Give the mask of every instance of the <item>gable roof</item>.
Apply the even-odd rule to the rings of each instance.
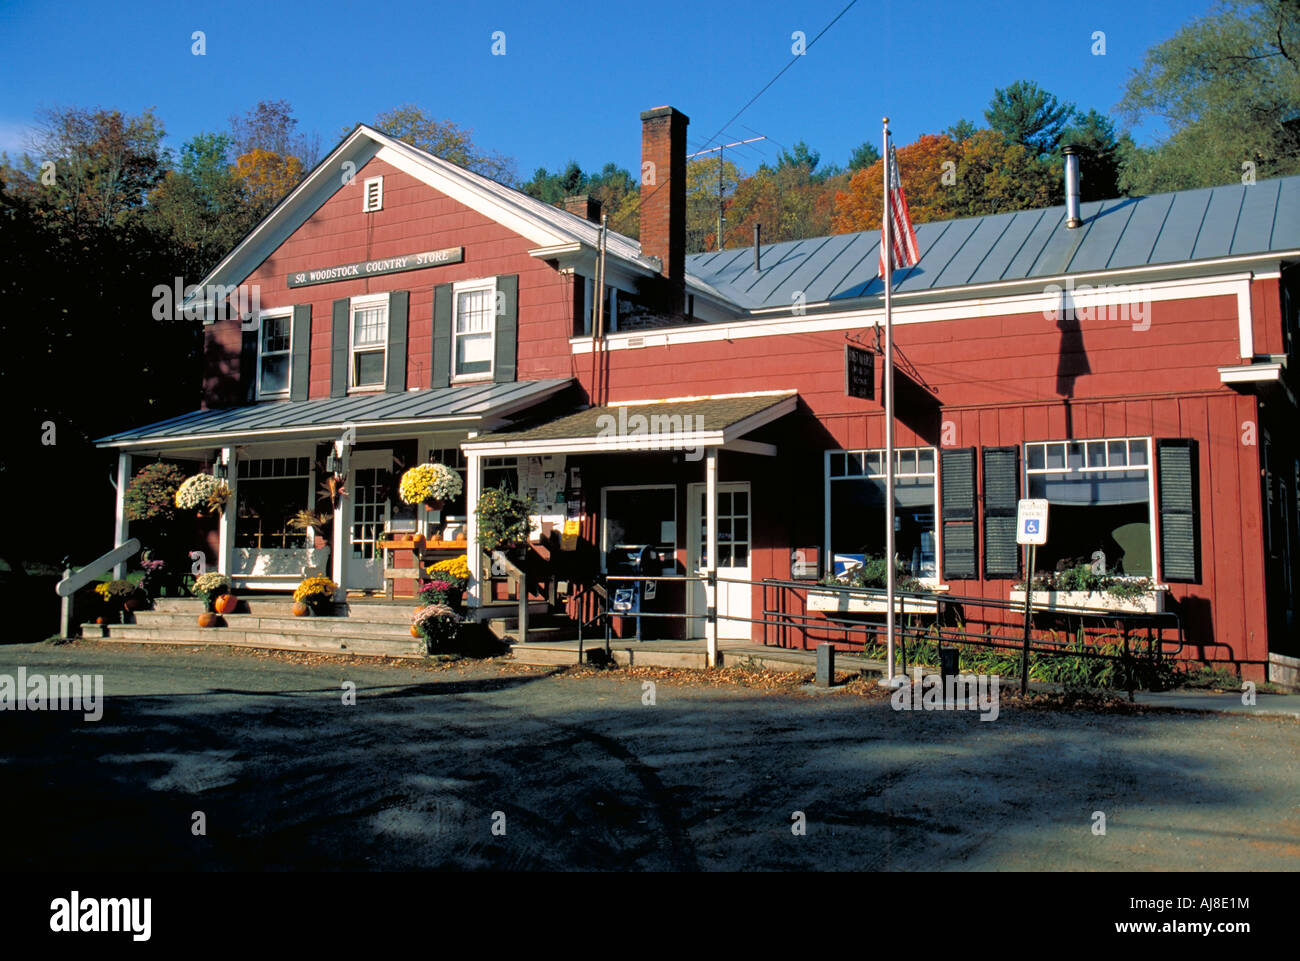
[[[918,265],[895,273],[894,290],[901,294],[1128,268],[1187,265],[1192,262],[1261,254],[1300,255],[1300,175],[1264,181],[1081,204],[1082,227],[1067,230],[1062,206],[915,225],[921,256]],[[730,249],[687,256],[687,271],[742,308],[749,310],[791,308],[793,291],[803,291],[808,303],[838,302],[883,294],[883,281],[876,276],[881,235],[875,230],[759,246],[761,270],[753,271],[753,247]]]
[[[1198,262],[1269,255],[1300,256],[1300,176],[1081,204],[1082,227],[1066,229],[1064,205],[915,225],[922,260],[895,276],[894,292],[921,296],[975,285],[1004,284],[1103,271],[1155,267],[1186,268]],[[538,257],[596,251],[600,227],[588,220],[419,149],[361,123],[205,277],[199,286],[240,284],[344,184],[338,173],[350,162],[357,171],[375,156],[531,241]],[[687,289],[731,313],[790,309],[795,291],[802,291],[806,303],[843,307],[853,300],[879,298],[884,288],[875,271],[879,256],[879,232],[875,230],[761,245],[761,270],[753,271],[753,248],[731,248],[686,257]],[[608,258],[638,276],[658,274],[659,261],[642,255],[638,240],[607,230]]]
[[[583,248],[595,252],[599,241],[599,225],[426,152],[361,123],[237,244],[199,284],[200,293],[210,285],[238,286],[345,184],[340,174],[350,163],[357,172],[375,156],[523,237],[538,247],[535,253],[568,252]],[[606,231],[607,257],[637,274],[651,276],[660,272],[659,260],[643,256],[638,241],[613,231]],[[720,295],[703,284],[694,284],[699,293],[716,298]]]

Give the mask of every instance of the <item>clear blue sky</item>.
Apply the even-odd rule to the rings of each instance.
[[[669,102],[690,116],[691,149],[699,149],[791,58],[792,32],[802,29],[810,42],[849,0],[617,3],[340,2],[233,2],[194,8],[171,2],[0,2],[0,151],[22,149],[24,132],[41,106],[109,106],[132,114],[155,106],[174,148],[199,131],[225,129],[229,116],[264,98],[290,101],[305,131],[319,133],[323,150],[331,148],[345,129],[399,103],[413,102],[471,129],[478,144],[514,157],[525,179],[538,165],[555,169],[573,158],[589,170],[611,160],[638,172],[640,110]],[[826,160],[844,164],[851,149],[866,139],[879,143],[881,115],[891,115],[897,143],[939,131],[964,116],[979,122],[994,88],[1025,78],[1082,107],[1110,111],[1145,50],[1209,8],[1209,0],[1101,0],[1094,2],[860,0],[724,133],[729,141],[765,133],[772,141],[735,153],[747,170],[802,138]],[[206,57],[191,54],[191,33],[206,33]],[[505,56],[492,55],[493,31],[505,33]],[[1092,55],[1093,34],[1106,34],[1106,56]],[[1138,131],[1140,142],[1156,131]]]

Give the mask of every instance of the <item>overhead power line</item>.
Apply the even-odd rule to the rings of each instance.
[[[703,143],[707,146],[715,141],[787,71],[837,22],[856,4],[858,0],[852,0],[804,47],[804,54],[797,54],[784,66],[725,123],[719,128],[718,132]]]

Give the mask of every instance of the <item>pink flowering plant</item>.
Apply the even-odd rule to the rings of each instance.
[[[412,622],[425,640],[426,652],[431,654],[450,649],[456,640],[463,620],[452,608],[442,604],[429,604],[417,610],[412,617]]]

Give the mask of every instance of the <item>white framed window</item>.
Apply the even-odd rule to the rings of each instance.
[[[295,514],[313,506],[314,472],[311,456],[238,458],[236,469],[238,480],[237,490],[235,547],[261,550],[297,548],[304,542],[305,532],[294,525]]]
[[[258,340],[257,383],[256,393],[259,400],[288,397],[290,393],[292,345],[292,308],[264,311],[260,313]]]
[[[885,452],[880,448],[826,452],[825,536],[830,570],[838,574],[845,566],[885,552]],[[930,582],[938,579],[937,494],[937,451],[933,447],[895,449],[894,507],[895,549],[908,575]]]
[[[1051,571],[1059,564],[1095,563],[1099,552],[1108,573],[1153,577],[1156,553],[1151,438],[1126,437],[1025,443],[1024,452],[1026,497],[1049,501],[1048,543],[1037,548],[1037,569]]]
[[[383,177],[365,179],[363,186],[363,212],[367,213],[381,210],[383,201]]]
[[[493,374],[495,350],[496,308],[496,278],[456,283],[453,288],[452,353],[452,380],[457,381],[491,380]]]
[[[349,376],[349,389],[356,391],[383,390],[386,385],[388,330],[388,310],[389,294],[354,297],[351,302]]]

